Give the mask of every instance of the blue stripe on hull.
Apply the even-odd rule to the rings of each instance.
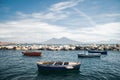
[[[80,65],[73,66],[75,67],[72,69],[65,68],[65,66],[61,67],[63,66],[58,67],[60,66],[55,67],[57,66],[53,67],[55,66],[46,66],[38,65],[37,63],[38,69],[38,70],[42,71],[46,70],[47,71],[61,71],[74,70],[79,70],[80,66]]]
[[[89,53],[96,53],[107,54],[107,51],[100,51],[92,50],[88,50]]]

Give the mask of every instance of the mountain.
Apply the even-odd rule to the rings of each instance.
[[[53,38],[46,41],[42,42],[42,44],[80,44],[80,42],[66,38],[67,37],[63,37],[61,38],[57,39],[59,38]]]

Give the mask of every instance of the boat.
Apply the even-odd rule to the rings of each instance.
[[[41,56],[42,52],[31,52],[25,51],[27,52],[22,52],[23,55],[30,56]]]
[[[107,51],[106,50],[102,51],[104,50],[88,50],[88,53],[96,53],[107,54]]]
[[[68,62],[54,61],[56,62],[52,61],[47,61],[49,62],[37,62],[37,66],[39,71],[50,71],[48,72],[53,71],[53,72],[56,71],[61,71],[59,72],[64,71],[71,71],[75,70],[79,71],[81,63],[79,62]]]
[[[86,53],[84,54],[78,54],[78,57],[85,58],[89,58],[100,57],[102,55],[99,53],[90,54],[92,53]]]

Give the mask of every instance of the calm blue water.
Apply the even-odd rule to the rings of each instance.
[[[20,53],[23,51],[11,50],[0,50],[0,80],[120,80],[120,52],[118,51],[108,51],[108,55],[103,55],[99,58],[88,58],[82,59],[77,57],[78,52],[79,53],[81,53],[84,51],[42,51],[43,54],[42,57],[32,57],[24,56]],[[82,62],[82,64],[80,68],[80,71],[78,72],[59,73],[53,74],[55,73],[42,74],[38,72],[36,64],[37,61],[77,61]]]

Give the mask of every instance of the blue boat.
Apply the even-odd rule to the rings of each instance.
[[[107,54],[107,51],[105,49],[104,51],[100,50],[88,50],[88,53],[96,53]]]
[[[79,62],[65,62],[57,61],[59,62],[54,62],[50,61],[52,62],[37,62],[37,66],[39,71],[64,71],[75,70],[79,70],[80,68],[81,63]]]

